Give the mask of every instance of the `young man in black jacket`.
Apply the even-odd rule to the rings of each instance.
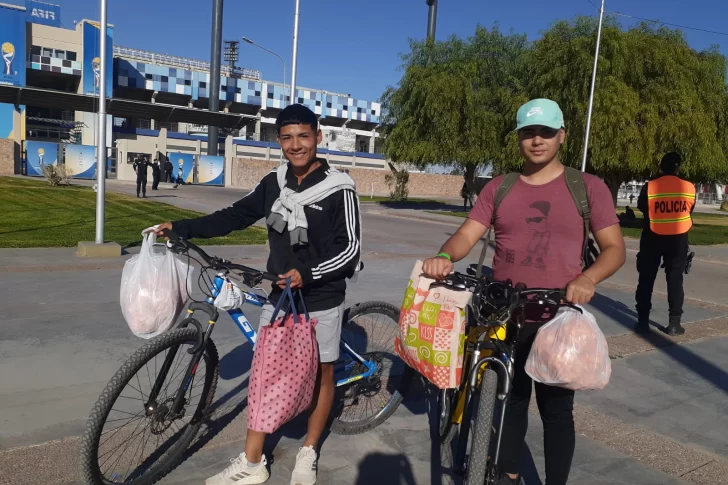
[[[169,222],[159,226],[158,232],[168,228],[184,238],[221,236],[250,226],[262,218],[267,219],[270,250],[267,271],[281,276],[270,298],[275,303],[285,287],[285,279],[290,277],[292,287],[301,289],[312,318],[317,319],[316,333],[320,356],[320,371],[305,442],[298,453],[290,484],[295,485],[313,485],[316,481],[317,445],[330,414],[334,395],[334,363],[338,358],[347,279],[353,276],[359,264],[361,231],[358,198],[353,181],[345,174],[332,169],[325,160],[317,158],[316,149],[322,137],[315,114],[303,105],[292,105],[281,111],[276,123],[279,141],[289,163],[264,177],[250,194],[227,208],[197,219]],[[243,485],[264,483],[269,476],[263,451],[265,433],[248,430],[245,449],[224,471],[207,480],[206,485]],[[274,307],[266,304],[261,315],[261,325],[269,324]]]

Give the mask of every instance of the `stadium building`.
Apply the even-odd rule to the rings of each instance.
[[[220,113],[208,112],[209,63],[163,54],[114,45],[114,27],[109,25],[106,32],[109,63],[106,72],[108,165],[106,177],[130,180],[135,177],[132,161],[140,155],[172,162],[176,169],[181,167],[186,182],[216,185],[231,185],[235,160],[280,161],[281,153],[275,139],[274,119],[289,100],[282,84],[264,80],[259,71],[223,65],[220,92]],[[0,174],[42,175],[42,166],[57,163],[70,168],[76,178],[96,178],[95,159],[97,139],[96,114],[100,79],[99,50],[101,29],[98,22],[83,19],[67,29],[61,22],[61,6],[28,0],[25,7],[0,3],[0,44],[2,55],[0,66]],[[297,87],[292,102],[306,105],[318,115],[325,137],[318,151],[333,165],[343,168],[383,169],[388,166],[380,152],[378,129],[381,112],[379,103],[352,98],[347,94]],[[220,126],[219,157],[207,157],[207,126]]]

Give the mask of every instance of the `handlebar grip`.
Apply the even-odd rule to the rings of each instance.
[[[276,275],[271,273],[265,272],[264,272],[262,276],[264,280],[266,280],[274,283],[280,280],[280,278]]]
[[[561,300],[565,300],[566,298],[567,291],[566,288],[562,288],[560,289],[559,290],[559,295],[561,299]]]
[[[176,241],[180,238],[179,237],[174,231],[167,229],[162,229],[161,233],[163,237],[165,237],[169,239],[169,240]]]

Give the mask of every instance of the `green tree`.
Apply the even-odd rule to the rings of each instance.
[[[726,156],[728,152],[727,129],[728,98],[726,90],[727,60],[715,47],[701,53],[689,47],[680,31],[643,24],[624,32],[614,19],[608,19],[603,30],[588,156],[587,170],[604,178],[615,198],[620,183],[635,178],[646,178],[657,170],[659,160],[666,151],[678,151],[685,159],[683,175],[696,182],[720,182],[728,179]],[[562,153],[563,163],[576,167],[581,165],[597,25],[595,19],[582,17],[571,22],[559,21],[537,41],[529,54],[528,93],[530,97],[547,97],[559,102],[564,112],[567,128],[567,140]],[[518,165],[516,136],[510,136],[508,155],[502,159],[501,171],[513,169]]]
[[[409,163],[419,167],[440,164],[461,170],[469,186],[474,187],[474,176],[479,166],[494,160],[500,160],[506,147],[506,134],[514,128],[513,115],[518,106],[525,101],[525,55],[530,47],[525,36],[501,33],[497,26],[490,30],[478,26],[474,35],[464,41],[453,36],[446,41],[433,43],[410,41],[411,52],[402,56],[404,74],[398,86],[388,88],[382,96],[383,112],[382,122],[385,139],[383,149],[386,156],[395,163]]]

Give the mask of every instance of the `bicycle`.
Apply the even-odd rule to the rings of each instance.
[[[223,285],[235,278],[254,291],[241,290],[245,302],[261,308],[269,298],[253,291],[265,292],[258,286],[265,280],[275,282],[279,277],[209,255],[195,244],[169,233],[164,233],[169,239],[166,245],[168,249],[198,262],[201,266],[200,281],[204,280],[210,290],[205,301],[191,301],[187,308],[187,317],[173,329],[150,340],[127,360],[111,379],[93,407],[82,439],[81,454],[82,475],[87,485],[127,484],[132,485],[151,485],[162,478],[181,461],[183,454],[197,434],[204,420],[209,417],[217,383],[219,359],[211,334],[219,317],[218,309],[213,304]],[[341,357],[335,364],[337,395],[330,425],[331,431],[338,434],[359,434],[377,427],[392,415],[400,404],[414,372],[400,361],[393,349],[394,336],[398,329],[399,309],[384,302],[366,302],[346,310],[342,328]],[[240,307],[227,312],[253,347],[258,336]],[[380,326],[392,332],[382,340],[373,343],[371,334],[366,332],[367,325],[373,329]],[[194,317],[198,311],[208,317],[206,328]],[[190,249],[198,254],[202,262],[190,256]],[[379,323],[380,315],[394,323]],[[206,271],[217,271],[213,279]],[[376,347],[380,341],[388,347]],[[363,342],[365,348],[355,348]]]
[[[454,472],[465,477],[465,485],[491,485],[496,483],[506,404],[511,391],[514,374],[515,350],[521,328],[525,320],[525,308],[530,305],[539,305],[555,309],[568,307],[581,312],[580,308],[564,302],[565,289],[531,288],[519,284],[514,287],[510,281],[497,281],[487,277],[475,278],[475,264],[467,269],[468,274],[454,273],[445,280],[434,285],[473,293],[473,299],[467,310],[466,339],[462,381],[458,389],[441,389],[437,395],[437,437],[442,445],[450,443],[459,432],[453,463]],[[475,428],[470,441],[471,422]],[[494,426],[497,414],[500,419]],[[477,394],[477,413],[475,406]]]

